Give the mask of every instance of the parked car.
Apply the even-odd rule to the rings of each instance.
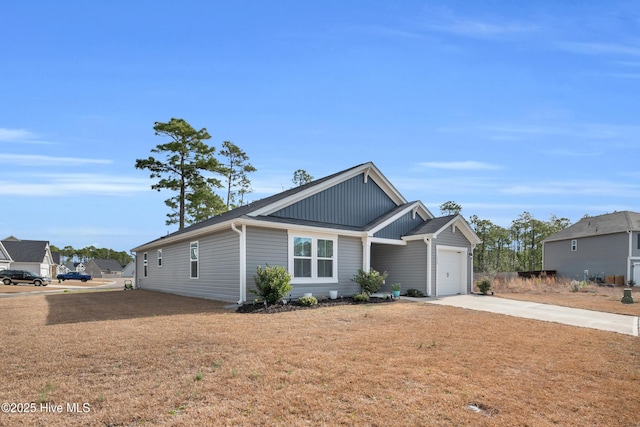
[[[79,280],[83,282],[85,282],[89,280],[92,280],[92,276],[79,272],[70,272],[63,274],[59,274],[55,277],[59,280],[65,281],[66,280]]]
[[[36,286],[47,286],[51,282],[50,278],[37,275],[31,272],[22,270],[2,270],[0,273],[0,281],[5,285],[16,285],[20,283],[32,284]]]

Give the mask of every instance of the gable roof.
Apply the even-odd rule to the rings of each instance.
[[[132,249],[136,252],[148,247],[156,246],[160,242],[167,242],[189,238],[210,230],[213,231],[219,227],[228,226],[236,220],[242,219],[246,222],[258,221],[262,223],[307,226],[345,231],[360,232],[364,231],[363,227],[356,227],[338,224],[328,224],[305,220],[270,217],[268,215],[281,209],[364,173],[365,182],[371,178],[389,197],[400,208],[408,202],[371,161],[344,170],[314,181],[253,202],[218,215]],[[420,203],[420,211],[426,220],[434,216]]]
[[[13,238],[10,240],[3,240],[2,244],[7,251],[14,262],[42,263],[47,253],[48,241],[22,240]]]
[[[90,260],[93,261],[98,267],[101,271],[122,271],[122,267],[116,260],[110,259],[94,259]]]
[[[408,233],[404,240],[410,240],[419,237],[436,237],[449,226],[459,229],[462,233],[473,246],[482,242],[461,214],[457,214],[456,214],[430,219],[424,223]]]
[[[640,231],[640,213],[628,211],[623,211],[591,217],[586,217],[574,224],[554,234],[542,242],[548,242],[602,235],[632,231]]]

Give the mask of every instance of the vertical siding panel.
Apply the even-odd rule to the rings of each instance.
[[[271,216],[353,226],[363,226],[397,206],[382,189],[370,178],[364,184],[364,173],[355,177],[271,214]]]

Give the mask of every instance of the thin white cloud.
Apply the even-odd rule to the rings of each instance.
[[[529,24],[513,23],[498,23],[475,20],[463,19],[455,19],[447,23],[441,24],[431,24],[427,27],[436,31],[452,33],[458,35],[472,37],[491,37],[521,33],[532,32],[538,30],[537,26]]]
[[[111,164],[112,160],[102,159],[66,157],[59,157],[43,155],[32,155],[5,153],[0,153],[0,158],[15,165],[30,166],[48,166],[57,167],[63,165],[73,165],[75,166],[85,164]]]
[[[531,184],[517,184],[504,187],[501,192],[508,195],[531,196],[552,196],[565,195],[574,196],[578,195],[587,196],[601,196],[631,198],[640,198],[640,185],[629,183],[623,183],[605,180],[581,180],[579,181],[559,181],[542,182]]]
[[[82,174],[64,173],[62,174],[51,174],[29,175],[30,182],[5,180],[0,182],[0,194],[18,196],[60,197],[61,195],[88,196],[92,195],[107,196],[130,196],[150,189],[150,183],[148,179],[144,179],[122,176],[95,174]]]
[[[36,139],[36,135],[28,130],[22,129],[16,129],[0,128],[0,142],[22,142],[31,141]]]
[[[475,161],[453,161],[449,162],[422,162],[418,165],[428,168],[440,169],[449,170],[494,170],[501,169],[499,166],[487,163]]]
[[[558,48],[565,51],[582,54],[591,55],[615,55],[636,56],[640,56],[640,46],[634,45],[615,44],[607,43],[590,43],[568,42],[558,44]]]

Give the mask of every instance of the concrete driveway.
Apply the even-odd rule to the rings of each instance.
[[[422,299],[415,299],[428,303],[489,312],[525,318],[560,323],[575,326],[620,333],[635,336],[639,336],[639,317],[608,313],[523,301],[513,300],[491,296],[471,295],[457,295],[436,298]]]

